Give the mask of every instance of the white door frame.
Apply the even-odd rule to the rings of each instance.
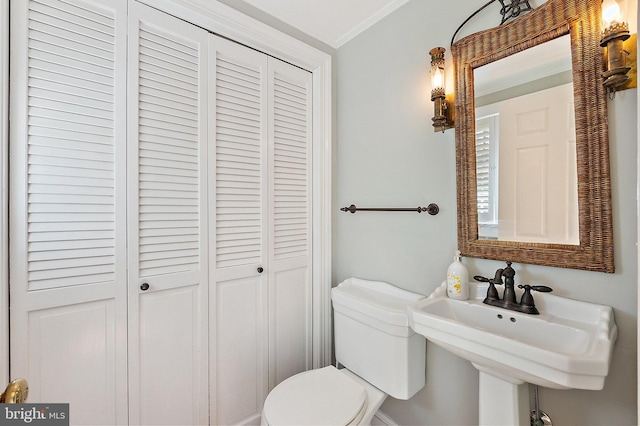
[[[8,187],[8,141],[9,93],[8,89],[9,79],[9,0],[0,0],[0,127],[0,201],[2,208],[0,208],[0,387],[2,391],[10,379],[9,374],[9,299],[8,276]]]
[[[313,243],[313,357],[312,364],[314,368],[328,365],[331,361],[331,302],[330,298],[331,276],[331,152],[332,145],[331,114],[331,56],[219,2],[210,0],[138,0],[141,2],[220,35],[305,69],[313,74]]]

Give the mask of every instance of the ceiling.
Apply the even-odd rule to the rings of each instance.
[[[409,0],[243,0],[248,4],[325,43],[334,48],[339,47],[407,2]]]

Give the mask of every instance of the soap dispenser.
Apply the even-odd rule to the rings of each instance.
[[[469,288],[468,269],[460,262],[461,253],[458,249],[454,258],[454,262],[448,267],[447,274],[447,296],[453,299],[464,300],[469,299]]]

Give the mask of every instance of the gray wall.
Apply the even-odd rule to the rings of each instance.
[[[337,137],[334,188],[335,207],[333,245],[334,285],[351,276],[387,281],[413,291],[429,294],[443,281],[457,244],[454,132],[434,133],[431,127],[432,105],[429,99],[428,52],[434,46],[448,47],[455,28],[474,10],[483,4],[485,0],[413,0],[337,50]],[[522,282],[532,281],[550,285],[558,295],[613,306],[619,331],[610,372],[603,391],[558,390],[540,389],[541,408],[550,415],[556,425],[636,425],[637,221],[636,195],[637,157],[637,89],[618,93],[609,110],[616,274],[607,274],[519,264],[514,265]],[[429,343],[427,353],[427,386],[409,401],[387,400],[381,409],[398,424],[449,425],[477,424],[478,373],[469,363]],[[435,217],[415,213],[342,213],[337,209],[353,203],[364,207],[425,205],[432,202],[439,204],[441,212]],[[472,274],[491,275],[502,262],[475,259],[463,259]],[[487,28],[500,22],[495,3],[491,12],[478,17],[472,26]]]

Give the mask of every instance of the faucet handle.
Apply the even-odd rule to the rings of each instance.
[[[527,284],[525,285],[518,285],[518,288],[523,289],[525,289],[525,291],[532,290],[542,292],[551,292],[554,290],[553,289],[547,286],[537,285],[532,286]]]
[[[481,276],[474,276],[474,279],[481,282],[485,282],[489,283],[487,290],[487,295],[483,302],[488,304],[488,301],[492,301],[499,300],[499,295],[495,285],[503,285],[502,279],[502,275],[503,269],[498,269],[495,274],[495,276],[492,280]]]
[[[524,293],[522,295],[520,303],[520,311],[525,313],[532,314],[539,314],[539,312],[535,305],[533,297],[531,293],[532,290],[542,292],[551,292],[552,288],[545,286],[533,286],[526,284],[524,285],[518,285],[518,288],[524,289]]]
[[[493,279],[489,281],[489,282],[493,284],[502,285],[503,283],[502,278],[504,270],[505,269],[497,269],[497,270]]]
[[[547,286],[541,285],[534,285],[536,286],[531,286],[531,290],[542,292],[552,292],[553,290],[553,289]]]
[[[499,285],[503,285],[502,278],[503,269],[498,269],[495,274],[494,278],[492,279],[487,278],[479,275],[473,276],[474,280],[481,282],[490,283]]]

